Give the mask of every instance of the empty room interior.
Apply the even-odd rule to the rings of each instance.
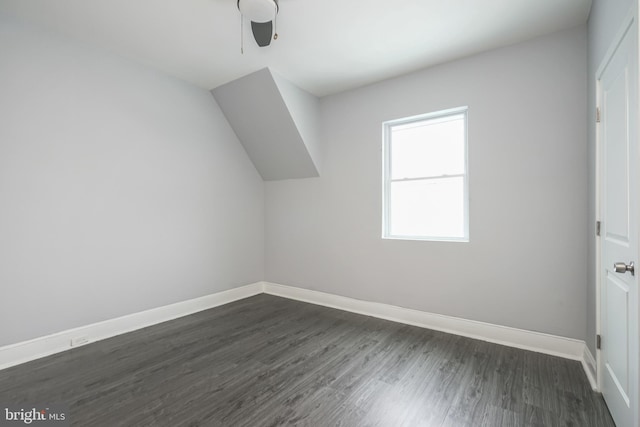
[[[640,427],[639,295],[634,262],[638,262],[640,192],[638,123],[639,63],[638,0],[408,0],[404,1],[220,0],[153,1],[0,0],[0,426],[551,426]]]

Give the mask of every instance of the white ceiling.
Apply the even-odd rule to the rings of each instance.
[[[592,0],[287,0],[281,0],[277,26],[279,38],[266,48],[257,47],[246,24],[244,56],[240,54],[240,17],[235,0],[0,0],[0,12],[74,37],[159,69],[205,88],[210,89],[265,67],[269,66],[299,86],[316,95],[323,96],[478,52],[514,43],[586,22]]]

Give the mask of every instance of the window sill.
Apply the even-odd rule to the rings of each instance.
[[[453,237],[433,237],[411,236],[382,236],[382,240],[396,240],[419,241],[444,242],[459,243],[469,243],[470,241],[468,237],[457,238]]]

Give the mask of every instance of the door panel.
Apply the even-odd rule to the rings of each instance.
[[[609,347],[615,348],[617,351],[611,351],[607,353],[608,357],[605,361],[606,368],[620,394],[625,402],[629,402],[628,355],[628,344],[627,340],[628,334],[628,294],[629,289],[626,284],[614,276],[608,274],[607,287],[606,312],[608,317],[607,322],[608,328],[605,333]]]
[[[627,116],[625,112],[628,107],[628,63],[625,67],[617,71],[615,75],[609,77],[608,86],[604,92],[603,109],[607,114],[604,129],[606,141],[613,141],[617,143],[605,144],[605,168],[607,172],[605,192],[608,201],[605,205],[607,222],[605,238],[610,239],[617,239],[619,243],[629,242],[629,194],[628,171],[628,157]]]
[[[615,272],[614,263],[621,262],[628,264],[638,261],[638,246],[637,169],[638,165],[637,108],[637,27],[635,17],[629,19],[598,73],[598,96],[601,113],[601,121],[598,131],[601,170],[600,199],[602,227],[600,279],[600,329],[602,337],[602,346],[600,356],[600,367],[602,374],[602,391],[607,404],[618,427],[638,427],[638,277],[628,272]]]

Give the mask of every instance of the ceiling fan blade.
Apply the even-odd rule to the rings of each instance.
[[[263,22],[264,23],[255,22],[251,21],[251,26],[254,37],[257,43],[261,47],[265,47],[270,45],[272,39],[273,31],[273,21]]]

